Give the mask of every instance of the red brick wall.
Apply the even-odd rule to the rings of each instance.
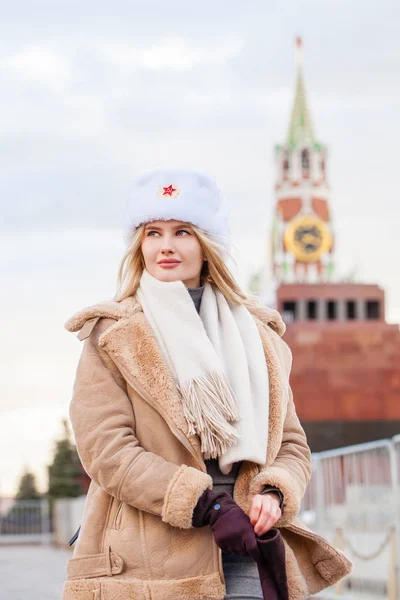
[[[288,325],[284,338],[293,352],[293,363],[291,381],[296,407],[300,420],[305,423],[335,421],[358,422],[400,420],[400,331],[398,325],[391,325],[379,322],[311,322],[299,322]],[[375,439],[384,437],[377,432]]]

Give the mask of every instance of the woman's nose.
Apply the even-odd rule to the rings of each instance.
[[[175,247],[173,238],[168,236],[168,237],[163,238],[161,248],[161,252],[165,253],[170,252],[175,252]]]

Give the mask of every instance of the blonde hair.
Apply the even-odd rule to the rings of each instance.
[[[221,256],[222,246],[214,239],[205,232],[192,225],[188,224],[198,240],[206,258],[201,273],[201,284],[207,281],[215,285],[225,297],[229,301],[235,304],[254,305],[254,299],[248,297],[239,285]],[[136,294],[145,265],[141,247],[146,225],[142,224],[136,231],[131,242],[122,258],[118,272],[117,291],[114,300],[119,301]]]

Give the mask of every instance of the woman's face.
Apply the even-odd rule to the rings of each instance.
[[[173,220],[165,221],[159,220],[146,224],[141,248],[146,268],[149,273],[160,281],[170,282],[181,280],[187,288],[200,287],[200,274],[205,258],[200,244],[189,224],[181,221]]]

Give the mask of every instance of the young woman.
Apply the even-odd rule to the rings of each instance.
[[[68,331],[79,331],[78,338],[85,341],[76,376],[70,413],[79,456],[92,481],[87,495],[81,528],[68,565],[62,600],[211,600],[256,598],[302,600],[348,575],[352,566],[342,553],[304,526],[298,518],[299,505],[311,476],[310,453],[305,434],[297,417],[289,383],[291,352],[281,338],[286,328],[278,312],[258,304],[241,290],[226,265],[229,248],[229,232],[221,194],[213,180],[199,172],[178,170],[153,170],[137,178],[125,215],[126,252],[120,267],[117,297],[84,309],[72,316],[66,324]]]

